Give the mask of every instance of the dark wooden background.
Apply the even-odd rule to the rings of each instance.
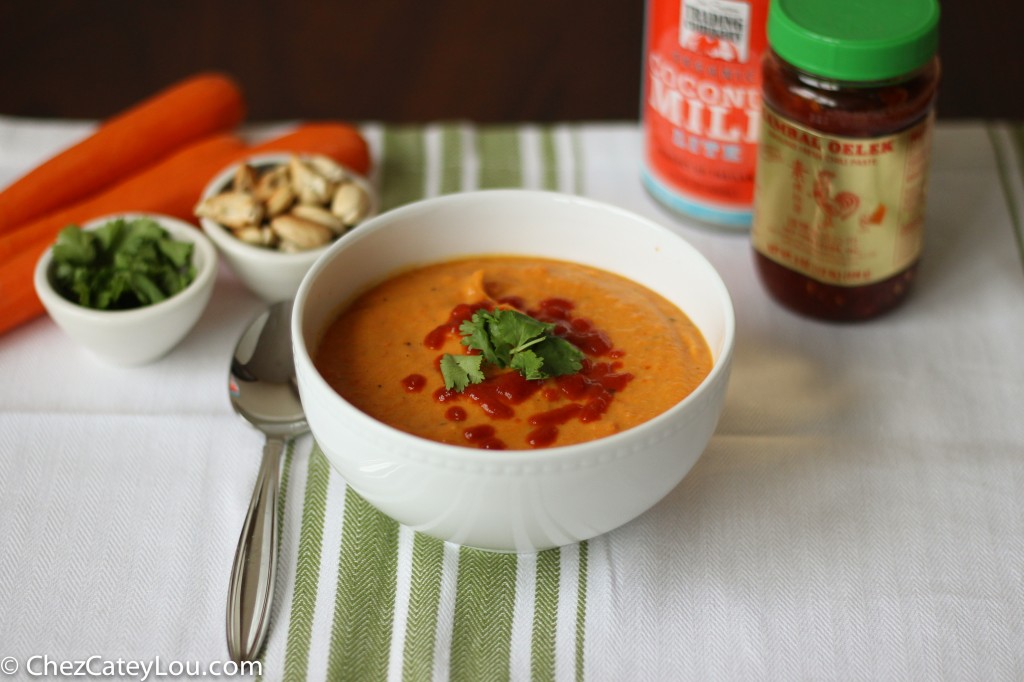
[[[512,3],[489,0],[354,0],[278,2],[217,0],[0,0],[0,114],[51,117],[103,118],[184,76],[208,68],[235,75],[246,91],[250,121],[323,118],[401,122],[464,119],[482,122],[630,120],[638,117],[643,19],[643,0],[518,0]],[[1024,3],[1015,0],[945,0],[940,43],[944,72],[939,108],[940,117],[1024,119]]]

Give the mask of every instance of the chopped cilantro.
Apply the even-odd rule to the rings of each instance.
[[[70,224],[61,231],[53,250],[53,272],[55,287],[63,297],[85,307],[100,309],[131,309],[157,303],[183,290],[195,278],[195,268],[191,265],[192,243],[174,240],[154,219],[140,218],[129,221],[122,219],[113,220],[94,230],[87,231]]]
[[[583,352],[568,341],[553,334],[554,325],[542,322],[515,310],[499,309],[492,311],[480,308],[459,328],[463,345],[479,351],[480,355],[443,355],[440,365],[446,389],[461,392],[471,383],[481,383],[485,377],[481,368],[483,361],[501,368],[511,368],[521,373],[526,379],[534,380],[575,373],[582,368]]]

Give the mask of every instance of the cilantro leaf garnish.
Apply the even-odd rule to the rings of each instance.
[[[542,369],[545,361],[532,350],[526,350],[517,353],[513,356],[509,366],[518,371],[528,380],[543,379],[548,376]]]
[[[492,342],[488,326],[493,317],[486,309],[480,309],[474,313],[471,319],[464,322],[460,325],[459,333],[463,336],[462,344],[472,349],[480,351],[487,362],[493,364],[499,364],[499,360]]]
[[[488,326],[489,331],[496,347],[508,346],[508,352],[510,356],[515,354],[542,340],[553,329],[553,325],[541,322],[529,316],[514,310],[497,309],[491,316]]]
[[[482,362],[502,368],[510,368],[520,372],[527,380],[538,380],[577,372],[582,368],[583,352],[568,341],[553,334],[554,325],[537,320],[516,310],[498,309],[491,311],[480,309],[459,327],[463,345],[480,352],[480,355],[443,355],[440,365],[446,389],[461,392],[471,383],[478,383],[484,380]]]
[[[548,336],[531,349],[534,353],[543,359],[544,372],[549,376],[558,376],[578,373],[582,368],[583,353],[574,345],[565,339],[557,336]]]
[[[458,355],[446,354],[441,357],[440,366],[445,384],[446,390],[454,390],[461,393],[471,383],[480,383],[485,379],[481,367],[483,357],[479,355]]]

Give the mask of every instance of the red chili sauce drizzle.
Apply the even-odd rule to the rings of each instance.
[[[431,330],[424,338],[424,345],[428,348],[434,350],[441,349],[449,335],[457,336],[462,323],[469,320],[475,311],[482,307],[486,307],[486,303],[480,303],[475,305],[465,304],[459,304],[452,310],[447,321]]]
[[[426,383],[426,378],[422,375],[413,373],[402,379],[401,384],[406,391],[411,393],[420,392],[424,387]]]
[[[457,422],[465,421],[468,415],[463,407],[453,406],[446,410],[445,414],[445,418],[450,421]]]
[[[624,351],[614,348],[607,334],[594,326],[590,320],[572,316],[573,302],[564,299],[552,298],[540,302],[537,309],[525,311],[531,317],[554,325],[553,333],[573,343],[586,355],[580,372],[543,381],[527,380],[517,372],[504,372],[488,378],[481,383],[470,385],[461,393],[440,388],[433,392],[434,401],[445,403],[468,399],[477,404],[489,419],[509,419],[515,416],[514,406],[521,404],[540,390],[545,399],[552,402],[568,399],[570,403],[528,417],[527,422],[534,427],[525,440],[532,449],[550,446],[558,439],[558,427],[575,418],[584,423],[600,420],[614,399],[616,393],[623,390],[633,378],[632,374],[622,371]],[[459,336],[459,325],[485,304],[460,304],[452,310],[447,321],[426,335],[424,345],[433,350],[440,349],[449,336]],[[468,443],[484,449],[506,449],[506,444],[496,437],[494,428],[490,423],[466,427],[462,433]],[[445,418],[454,422],[464,421],[469,417],[462,407],[452,406],[445,413]],[[506,297],[498,302],[522,311],[526,306],[519,297]],[[593,360],[606,355],[612,362]]]

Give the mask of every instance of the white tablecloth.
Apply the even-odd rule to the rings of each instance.
[[[726,407],[713,441],[692,472],[664,501],[631,524],[576,547],[494,561],[449,545],[431,545],[386,520],[350,521],[361,507],[308,438],[298,441],[286,464],[281,563],[273,628],[262,662],[265,679],[297,679],[822,680],[1021,680],[1024,676],[1024,277],[1020,236],[1024,191],[1018,130],[1007,125],[941,124],[936,137],[925,251],[912,299],[890,316],[859,325],[831,325],[795,317],[769,300],[755,276],[747,237],[674,222],[644,194],[638,179],[640,136],[636,125],[624,123],[502,129],[441,125],[416,128],[364,127],[378,161],[376,178],[392,205],[414,197],[501,183],[560,189],[610,202],[671,225],[718,267],[735,301],[739,337]],[[46,661],[117,661],[210,663],[225,660],[224,607],[229,566],[258,465],[262,437],[232,414],[225,389],[228,360],[238,333],[262,305],[223,267],[210,306],[192,333],[167,358],[147,367],[120,370],[100,365],[43,317],[0,337],[0,659],[13,658],[20,678]],[[89,123],[0,120],[0,187],[89,130]]]

